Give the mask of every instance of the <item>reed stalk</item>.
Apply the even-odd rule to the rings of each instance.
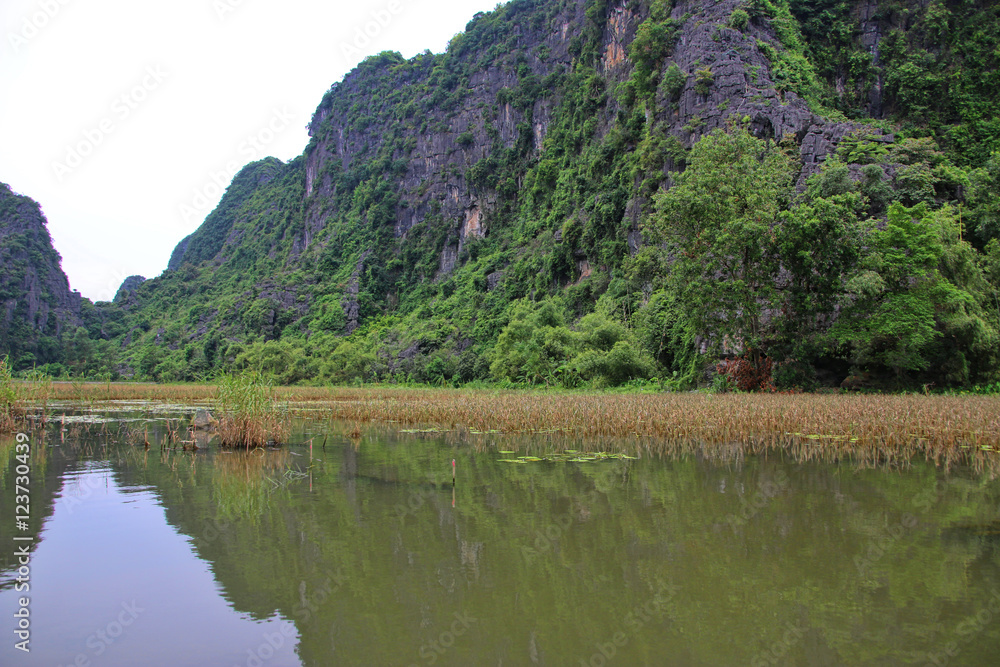
[[[259,372],[247,372],[242,374],[225,376],[218,385],[218,404],[219,416],[217,431],[222,447],[250,449],[285,443],[290,431],[289,416],[286,410],[280,409],[276,390]]]

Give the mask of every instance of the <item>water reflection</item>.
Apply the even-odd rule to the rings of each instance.
[[[277,612],[260,619],[232,607],[221,595],[210,565],[194,555],[189,539],[168,523],[155,487],[136,483],[108,462],[90,460],[68,465],[60,474],[61,483],[31,559],[31,653],[26,655],[14,649],[7,640],[0,645],[0,663],[7,665],[59,665],[80,664],[133,666],[147,664],[194,665],[246,665],[251,655],[270,654],[269,665],[301,665],[295,651],[299,632]],[[5,576],[0,584],[0,616],[10,618],[18,596]]]
[[[265,640],[294,623],[295,635],[264,664],[467,665],[474,664],[649,665],[923,665],[944,654],[949,664],[993,664],[1000,641],[1000,488],[995,480],[956,464],[947,470],[919,461],[906,468],[870,469],[849,462],[746,456],[741,448],[698,449],[656,458],[638,442],[592,443],[549,435],[517,440],[486,434],[396,432],[297,422],[293,446],[275,451],[220,453],[213,447],[184,452],[160,423],[148,423],[150,448],[93,433],[51,448],[45,480],[53,501],[36,554],[39,580],[75,602],[62,608],[40,594],[38,647],[62,644],[46,665],[68,660],[94,629],[89,626],[134,599],[145,610],[113,649],[133,660],[141,650],[211,655],[197,664],[246,664]],[[545,453],[569,450],[628,453],[640,457],[575,461]],[[154,618],[159,638],[145,635],[146,618]]]

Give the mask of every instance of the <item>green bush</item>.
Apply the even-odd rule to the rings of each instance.
[[[728,20],[729,27],[741,31],[745,31],[749,24],[749,14],[744,10],[740,8],[736,8],[731,14]]]

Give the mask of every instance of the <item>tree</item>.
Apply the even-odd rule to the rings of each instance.
[[[887,368],[899,377],[908,372],[927,372],[926,378],[948,384],[961,384],[995,372],[999,342],[997,317],[992,311],[991,297],[994,293],[980,264],[978,255],[968,243],[961,240],[956,212],[948,206],[933,212],[923,203],[909,209],[897,203],[890,206],[886,228],[871,234],[868,249],[848,283],[840,315],[832,330],[835,338],[851,347],[854,364],[867,368]]]
[[[726,342],[747,352],[756,365],[767,352],[776,304],[781,300],[777,280],[780,269],[777,234],[781,213],[792,194],[794,160],[772,142],[755,138],[743,124],[725,131],[719,128],[693,146],[687,170],[676,177],[676,185],[655,199],[655,213],[645,231],[653,238],[661,241],[673,258],[668,281],[694,328],[718,351]]]
[[[855,269],[869,225],[860,223],[855,212],[860,205],[858,193],[845,192],[822,197],[816,197],[802,203],[784,214],[777,236],[778,252],[783,270],[779,279],[779,287],[782,291],[779,328],[786,358],[809,363],[828,350],[829,340],[827,333],[838,302],[842,295],[848,275]]]

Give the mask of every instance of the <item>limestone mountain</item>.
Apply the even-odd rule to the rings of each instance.
[[[43,364],[61,360],[63,356],[62,339],[65,333],[74,334],[83,324],[81,313],[83,300],[77,292],[71,290],[61,267],[61,257],[53,247],[46,220],[38,203],[27,197],[14,193],[8,185],[0,183],[0,302],[4,306],[0,320],[0,355],[9,355],[15,366],[28,367],[35,363]]]
[[[681,385],[694,382],[716,355],[748,352],[775,362],[775,378],[803,387],[868,372],[906,382],[972,383],[995,377],[1000,360],[986,352],[997,339],[1000,317],[990,306],[1000,274],[998,191],[1000,20],[995,3],[964,0],[517,0],[475,16],[442,55],[426,52],[409,59],[388,51],[365,61],[326,93],[314,114],[304,153],[286,164],[272,157],[246,166],[233,180],[217,209],[175,249],[164,275],[129,287],[119,304],[97,308],[90,338],[113,342],[109,369],[157,379],[191,379],[252,365],[283,381],[373,381],[466,382],[478,379],[568,385],[658,378]],[[706,311],[670,268],[689,254],[706,267],[721,259],[711,235],[666,218],[668,211],[695,210],[726,201],[721,231],[733,220],[759,221],[766,210],[775,216],[738,250],[775,290],[711,306],[719,316],[710,328],[692,314]],[[734,137],[732,147],[760,152],[761,163],[792,165],[763,176],[776,182],[742,194],[724,172],[743,158],[717,143],[720,136]],[[908,216],[919,223],[926,264],[892,262],[918,252],[896,228]],[[735,314],[761,308],[755,333],[732,330]],[[701,281],[746,282],[739,266],[701,275]],[[885,319],[851,319],[859,306],[885,311]],[[703,187],[702,200],[679,201]]]

